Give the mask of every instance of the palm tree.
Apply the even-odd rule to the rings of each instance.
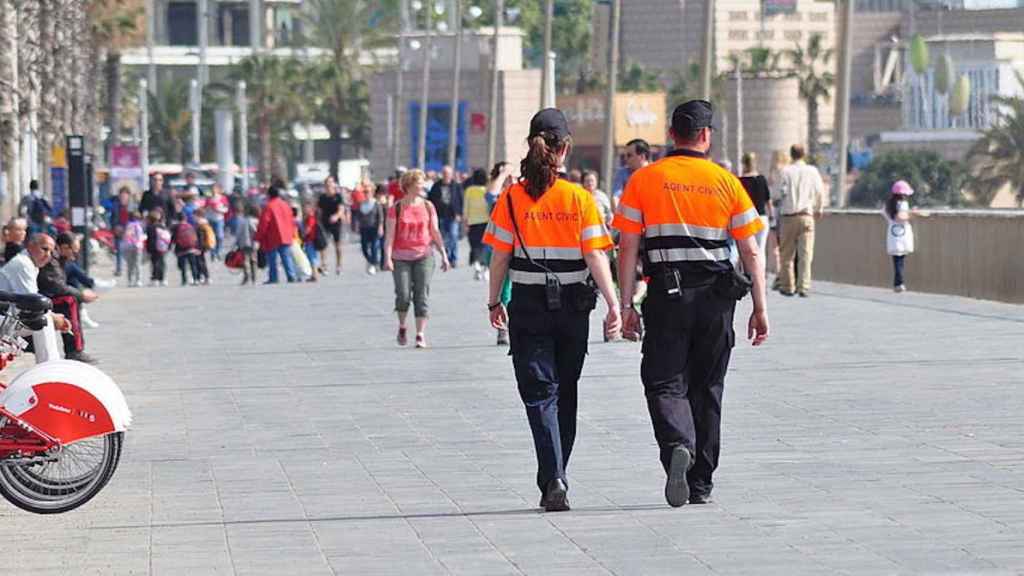
[[[153,152],[164,161],[175,163],[185,163],[185,142],[190,129],[191,115],[189,104],[189,85],[182,82],[160,83],[158,93],[150,93],[148,100],[149,106],[149,120],[150,140]]]
[[[1018,204],[1024,203],[1024,98],[996,96],[992,101],[998,105],[997,118],[993,125],[982,133],[982,137],[969,150],[967,157],[972,177],[970,184],[976,198],[986,206],[999,190],[1009,184],[1015,192]],[[1024,85],[1024,75],[1017,71],[1017,80]]]
[[[296,59],[284,59],[272,56],[254,55],[241,60],[231,76],[233,81],[244,80],[247,84],[247,94],[251,109],[251,116],[256,118],[261,160],[261,175],[265,180],[284,172],[280,162],[279,147],[274,147],[274,141],[290,130],[293,122],[303,120],[309,100],[308,95],[301,94],[296,90],[303,80],[301,65]]]
[[[107,146],[119,143],[121,139],[121,123],[120,119],[122,75],[121,68],[121,53],[123,49],[139,41],[145,29],[145,9],[143,0],[99,0],[91,3],[89,7],[93,38],[100,48],[106,51],[104,63],[104,80],[106,92],[105,112],[106,122],[111,130]]]
[[[829,69],[833,54],[833,49],[823,47],[823,38],[821,34],[812,34],[806,48],[799,45],[786,52],[792,62],[792,76],[799,80],[799,97],[807,102],[808,144],[808,158],[814,158],[817,151],[820,134],[818,113],[820,100],[829,100],[834,82],[834,75]]]
[[[369,97],[363,68],[358,59],[361,49],[391,42],[398,25],[398,0],[308,0],[305,22],[308,35],[305,42],[330,51],[330,57],[312,63],[307,69],[307,93],[313,96],[306,114],[309,119],[325,126],[330,134],[329,162],[331,174],[337,177],[337,167],[341,157],[342,136],[346,129],[354,140],[358,149],[369,147],[370,137]]]

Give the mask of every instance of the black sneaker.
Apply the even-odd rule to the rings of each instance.
[[[81,362],[93,365],[98,364],[98,360],[92,357],[84,352],[73,352],[66,354],[65,359],[70,360]]]
[[[680,507],[687,503],[690,495],[686,474],[690,466],[691,456],[688,450],[682,445],[673,447],[665,488],[665,497],[671,507]]]
[[[691,492],[689,499],[689,504],[694,505],[710,504],[714,502],[709,492]]]
[[[567,487],[561,479],[557,478],[549,482],[541,501],[541,505],[546,512],[566,511],[571,510],[567,498]]]

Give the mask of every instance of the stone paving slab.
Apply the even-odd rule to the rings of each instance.
[[[639,380],[638,345],[601,342],[596,315],[580,395],[579,437],[569,470],[571,513],[539,513],[532,445],[507,356],[486,324],[485,289],[466,268],[435,276],[428,351],[395,347],[390,277],[364,275],[356,252],[350,248],[346,275],[314,284],[243,288],[217,264],[214,286],[114,290],[89,309],[102,326],[87,333],[88,348],[124,389],[135,415],[119,470],[108,488],[82,510],[59,516],[31,516],[0,502],[7,556],[17,561],[15,574],[437,575],[746,574],[1024,574],[1024,307],[959,298],[820,284],[811,299],[770,298],[773,337],[762,350],[738,344],[726,388],[722,455],[713,506],[670,509],[662,499],[663,478]],[[741,332],[749,302],[736,314]]]

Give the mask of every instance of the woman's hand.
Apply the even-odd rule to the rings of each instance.
[[[502,330],[507,329],[507,313],[504,305],[498,302],[497,306],[490,310],[489,314],[491,325],[496,329]]]
[[[451,265],[447,257],[448,256],[443,256],[442,261],[441,267],[443,272],[447,272],[451,269]]]
[[[604,335],[607,340],[613,340],[618,337],[622,326],[622,319],[618,307],[609,307],[604,323]]]
[[[382,270],[387,271],[391,271],[394,269],[392,257],[385,257],[382,266]]]

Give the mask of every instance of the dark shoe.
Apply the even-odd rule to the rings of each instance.
[[[396,339],[399,346],[405,346],[407,343],[407,329],[401,326],[398,330],[397,337]]]
[[[673,447],[665,488],[665,497],[670,506],[675,507],[680,507],[687,503],[689,496],[689,486],[686,478],[686,474],[690,467],[691,457],[689,451],[682,445]]]
[[[98,364],[98,360],[92,357],[84,352],[78,352],[74,351],[65,355],[65,359],[72,360],[89,364],[93,365]]]
[[[795,293],[790,291],[785,291],[780,289],[780,294],[786,297],[792,297],[796,294]]]
[[[568,511],[570,508],[567,497],[567,487],[561,479],[557,478],[549,482],[541,501],[541,505],[546,512]]]
[[[798,293],[801,298],[807,298],[809,297],[809,293],[806,291],[799,291]]]
[[[714,503],[710,493],[702,493],[692,492],[689,498],[689,504],[694,505],[709,504]]]

